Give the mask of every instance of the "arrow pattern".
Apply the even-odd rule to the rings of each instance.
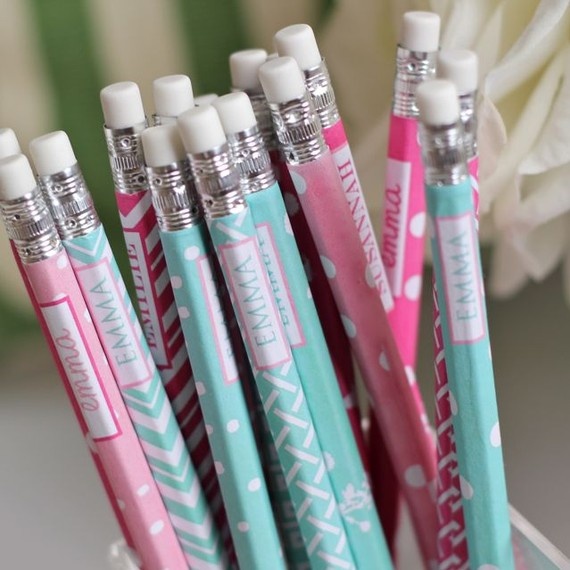
[[[315,569],[354,569],[355,565],[347,540],[338,504],[335,498],[322,451],[305,398],[301,383],[272,293],[259,248],[256,231],[249,209],[245,209],[238,213],[209,221],[209,228],[236,311],[264,411],[279,458],[305,544],[311,567]],[[264,338],[284,339],[280,346],[273,345],[274,354],[259,350],[250,334],[243,331],[254,331],[261,323],[251,320],[260,316],[263,309],[263,324],[271,322],[272,329],[264,329]],[[255,308],[247,307],[244,293],[238,293],[240,285],[236,267],[245,262],[248,267],[249,299],[264,301]]]
[[[234,549],[227,517],[216,472],[189,358],[162,245],[150,191],[142,191],[134,194],[115,193],[132,273],[143,331],[175,414],[190,455],[224,541],[226,552],[234,559]]]
[[[111,366],[153,475],[189,564],[193,569],[206,570],[226,569],[227,563],[207,502],[158,373],[102,226],[87,235],[69,240],[64,243],[106,354]],[[145,363],[138,363],[150,373],[144,378],[121,377],[120,366],[126,362],[127,356],[136,354],[136,345],[142,353]],[[94,292],[97,288],[106,292],[105,303],[97,303]],[[116,354],[119,343],[124,349],[124,355],[120,361]],[[162,525],[151,529],[151,533],[158,534],[163,530]],[[109,337],[109,321],[111,320],[115,337]],[[100,310],[104,304],[106,313]]]

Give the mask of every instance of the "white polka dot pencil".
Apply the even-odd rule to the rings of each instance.
[[[283,555],[244,394],[239,370],[231,340],[228,317],[224,309],[218,280],[219,270],[190,176],[190,169],[176,125],[164,125],[147,129],[142,136],[146,164],[163,247],[178,309],[196,381],[196,388],[203,414],[239,564],[240,568],[260,568],[285,569]]]
[[[305,87],[302,73],[293,59],[283,57],[264,64],[260,70],[260,75],[272,112],[276,129],[302,206],[321,256],[321,260],[347,328],[351,332],[350,341],[399,479],[400,486],[405,494],[426,565],[436,561],[436,515],[433,494],[435,482],[435,457],[427,443],[422,422],[415,405],[412,392],[379,295],[347,203],[337,169],[321,134],[319,121]]]
[[[214,521],[181,433],[115,260],[67,135],[61,130],[33,140],[30,147],[42,191],[46,198],[90,312],[108,361],[117,382],[154,477],[189,565],[194,568],[208,570],[227,568],[227,562]]]
[[[308,282],[279,186],[276,182],[268,152],[265,148],[249,98],[245,93],[232,93],[219,98],[214,104],[226,133],[234,161],[240,172],[240,184],[255,224],[259,243],[274,295],[303,387],[321,446],[329,465],[329,474],[336,498],[340,506],[348,539],[357,567],[361,570],[391,567],[391,561],[370,491],[368,482],[350,426]]]
[[[428,224],[432,246],[449,386],[449,395],[456,444],[470,568],[512,570],[514,566],[510,532],[509,516],[494,379],[471,183],[468,175],[457,91],[453,83],[442,79],[424,83],[417,91],[429,218]]]
[[[327,470],[327,466],[296,367],[262,258],[252,217],[240,189],[238,172],[233,162],[220,119],[213,107],[207,106],[188,111],[179,117],[179,126],[190,160],[192,171],[211,235],[230,294],[267,419],[284,472],[311,566],[315,569],[356,568],[339,509]]]
[[[167,513],[100,342],[67,254],[57,233],[55,225],[26,158],[21,153],[0,161],[0,210],[39,319],[89,447],[108,483],[107,491],[126,531],[126,538],[144,568],[170,568],[174,570],[187,570],[188,565]]]
[[[147,123],[138,86],[132,82],[123,82],[106,86],[100,94],[105,122],[104,130],[111,169],[115,186],[115,195],[133,279],[142,328],[154,361],[172,406],[192,460],[224,541],[226,549],[230,555],[233,551],[227,520],[210,450],[187,351],[161,244],[143,159],[141,137]],[[188,76],[169,76],[155,80],[154,85],[174,84],[183,95],[183,111],[192,103],[192,89]],[[165,112],[163,103],[157,111]]]

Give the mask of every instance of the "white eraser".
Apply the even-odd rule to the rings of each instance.
[[[208,93],[203,95],[196,97],[194,102],[196,106],[202,106],[211,105],[214,101],[218,99],[219,97],[217,94],[213,93]]]
[[[295,59],[302,70],[307,70],[315,67],[320,64],[322,59],[313,30],[308,24],[298,24],[286,27],[277,32],[274,37],[274,44],[277,51],[280,56],[289,56]]]
[[[259,74],[260,80],[267,99],[269,103],[285,103],[302,97],[306,91],[303,74],[295,59],[291,57],[279,57],[265,63],[260,67]]]
[[[447,80],[438,79],[423,82],[419,85],[416,92],[416,101],[419,112],[420,121],[428,125],[434,126],[447,125],[452,124],[458,121],[460,116],[460,110],[457,90],[454,84]]]
[[[473,51],[467,50],[442,50],[438,55],[437,74],[439,78],[452,81],[455,85],[459,94],[464,94],[476,92],[478,85],[478,60],[477,56]]]
[[[226,135],[236,134],[247,130],[257,125],[256,118],[249,98],[245,92],[235,92],[223,96],[217,99],[213,105],[217,111]]]
[[[262,49],[248,49],[235,52],[229,58],[232,86],[235,89],[247,91],[260,90],[259,71],[260,66],[267,60],[267,52]]]
[[[192,84],[190,78],[185,75],[171,75],[161,77],[153,81],[153,96],[156,115],[160,117],[177,117],[181,114],[194,106],[194,100]]]
[[[21,154],[21,149],[15,133],[12,129],[8,128],[2,128],[0,131],[0,159],[17,154]]]
[[[74,152],[67,134],[63,131],[55,131],[34,139],[30,143],[29,149],[36,170],[39,176],[49,176],[60,172],[74,165],[77,161]]]
[[[218,114],[213,106],[206,106],[196,107],[182,114],[178,119],[179,130],[187,153],[194,154],[207,152],[224,144],[227,140]]]
[[[112,129],[120,129],[129,128],[144,122],[145,120],[145,114],[139,88],[137,84],[133,82],[120,82],[107,86],[101,90],[100,96],[104,117],[105,127]]]
[[[162,167],[185,159],[186,155],[184,147],[176,124],[168,124],[145,129],[141,136],[145,160],[146,165],[150,167]]]
[[[403,17],[399,44],[406,49],[417,52],[434,52],[438,50],[439,46],[440,22],[440,17],[436,14],[432,12],[418,11],[405,12]]]
[[[25,155],[21,154],[16,154],[3,158],[0,162],[0,200],[10,201],[20,198],[34,190],[37,185],[35,177],[29,162]]]

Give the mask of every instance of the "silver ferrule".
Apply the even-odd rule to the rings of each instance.
[[[394,85],[393,105],[392,109],[394,114],[398,116],[410,118],[418,117],[419,113],[416,103],[416,92],[417,88],[423,81],[435,78],[435,74],[437,57],[437,52],[419,52],[408,50],[398,45],[396,57],[396,73]]]
[[[425,181],[429,185],[456,185],[462,182],[467,176],[467,167],[464,144],[463,128],[460,120],[452,125],[433,126],[420,123],[419,130]]]
[[[459,96],[460,109],[460,119],[462,123],[464,132],[464,140],[466,156],[467,160],[469,160],[477,155],[477,130],[478,126],[476,108],[477,91],[474,92],[463,94]]]
[[[169,116],[156,114],[152,114],[152,122],[153,126],[155,126],[177,124],[177,117],[173,116]]]
[[[152,201],[157,219],[158,225],[161,231],[170,232],[181,230],[196,225],[202,217],[198,199],[195,188],[191,180],[189,160],[184,160],[160,167],[147,167],[147,174],[151,191]]]
[[[328,149],[323,136],[321,124],[310,95],[307,90],[303,97],[280,104],[269,103],[274,127],[281,147],[282,153],[287,163],[292,164],[302,164],[310,162],[322,156]]]
[[[257,122],[260,133],[268,150],[271,151],[278,150],[279,144],[274,128],[269,105],[263,91],[255,90],[246,90],[245,92],[249,97]],[[241,90],[233,90],[237,91]]]
[[[340,117],[329,73],[324,58],[319,65],[313,68],[304,71],[305,80],[305,84],[312,98],[317,113],[320,119],[323,128],[327,128],[337,123],[340,119]]]
[[[100,222],[93,201],[78,163],[56,174],[38,177],[39,183],[56,225],[57,229],[62,240],[71,239],[88,234],[100,225]]]
[[[104,131],[112,174],[116,190],[121,193],[132,194],[149,189],[146,176],[141,134],[148,125],[146,120],[134,126],[123,129],[110,129],[104,126]]]
[[[28,264],[44,260],[56,254],[61,250],[62,246],[55,224],[40,189],[36,187],[33,191],[15,200],[0,201],[0,213],[6,228],[8,236],[14,244],[20,258],[24,264]]]
[[[228,135],[228,142],[234,163],[239,172],[241,188],[244,194],[247,194],[264,190],[272,186],[275,182],[275,176],[268,150],[265,146],[264,141],[257,126],[232,135]]]
[[[195,184],[205,216],[209,219],[214,219],[241,212],[247,206],[240,185],[240,177],[238,169],[234,164],[228,142],[218,147],[203,153],[189,154],[191,169]]]

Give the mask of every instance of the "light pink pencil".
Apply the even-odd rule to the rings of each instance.
[[[108,481],[115,507],[120,510],[142,568],[149,570],[164,568],[187,570],[188,566],[177,539],[108,364],[66,253],[63,249],[51,218],[36,183],[27,159],[22,155],[16,155],[0,161],[0,209],[10,237],[22,262],[22,269],[29,285],[33,303],[38,309],[47,332],[48,343],[55,348],[53,355],[58,367],[63,373],[62,379],[76,402],[88,431],[86,438],[91,450],[97,454]]]
[[[320,124],[304,85],[302,74],[294,59],[285,57],[265,63],[260,70],[260,78],[269,102],[277,132],[301,205],[309,223],[337,304],[384,437],[402,489],[407,500],[426,566],[436,562],[436,512],[432,494],[435,481],[435,465],[433,453],[427,444],[423,425],[417,413],[413,395],[379,295],[357,230],[354,225],[338,172],[320,131]]]

